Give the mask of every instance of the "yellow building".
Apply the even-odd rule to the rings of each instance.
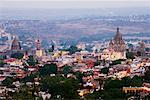
[[[104,50],[101,56],[102,56],[102,59],[109,60],[125,59],[126,59],[126,46],[121,34],[119,31],[119,28],[117,28],[117,30],[116,34],[113,39],[114,40],[111,40],[109,44],[109,48]]]
[[[36,56],[38,57],[42,57],[44,53],[42,49],[38,50],[36,50]]]

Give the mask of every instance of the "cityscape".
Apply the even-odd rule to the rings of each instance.
[[[150,28],[149,30],[150,22],[150,0],[132,0],[134,1],[126,0],[121,1],[115,0],[86,0],[76,0],[78,1],[70,0],[43,0],[45,1],[37,0],[26,1],[6,0],[2,0],[0,3],[0,25],[0,100],[149,100],[150,98]]]

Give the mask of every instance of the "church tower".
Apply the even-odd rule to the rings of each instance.
[[[114,56],[114,58],[119,59],[125,59],[126,57],[125,50],[126,52],[126,45],[119,30],[119,28],[117,28],[117,31],[113,39],[110,41],[109,46],[109,50],[111,50],[113,52]]]
[[[39,39],[35,40],[35,42],[36,50],[40,50],[41,48],[41,41]]]
[[[117,28],[117,31],[115,36],[113,40],[114,44],[114,48],[113,48],[115,52],[125,52],[126,48],[126,46],[124,40],[123,41],[122,36],[119,30],[119,28]]]
[[[142,42],[139,42],[139,51],[141,52],[141,56],[144,56],[145,54],[145,45],[144,41],[140,41]]]
[[[38,57],[42,57],[44,54],[44,52],[42,48],[41,47],[41,43],[40,39],[36,39],[38,40],[35,40],[35,48],[36,46],[35,55]]]
[[[11,50],[14,51],[20,51],[21,49],[20,43],[16,36],[15,36],[12,42],[11,46]]]

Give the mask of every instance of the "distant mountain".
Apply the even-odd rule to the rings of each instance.
[[[150,15],[141,15],[137,16],[89,16],[81,18],[79,17],[70,19],[56,20],[50,21],[52,20],[0,20],[0,27],[4,27],[7,32],[12,33],[18,34],[20,36],[24,36],[24,35],[36,37],[40,37],[48,39],[77,39],[75,40],[82,39],[88,39],[89,37],[92,39],[96,39],[97,37],[102,38],[111,38],[112,36],[116,31],[116,27],[120,27],[120,30],[122,34],[143,34],[141,33],[149,34],[150,32],[150,27],[149,29],[150,23]]]

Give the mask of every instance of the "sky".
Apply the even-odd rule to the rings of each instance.
[[[124,16],[133,14],[134,15],[150,14],[150,0],[0,0],[0,19],[48,19],[52,18],[56,19],[58,16],[58,19],[61,18],[68,16],[66,17],[77,17],[92,16],[96,15],[97,16],[101,15],[108,16],[113,15]],[[83,7],[84,9],[84,10],[82,9]],[[94,7],[94,11],[93,9]]]
[[[0,0],[0,9],[5,9],[5,8],[9,9],[14,8],[46,8],[50,9],[57,8],[113,8],[130,7],[150,7],[150,0]]]

